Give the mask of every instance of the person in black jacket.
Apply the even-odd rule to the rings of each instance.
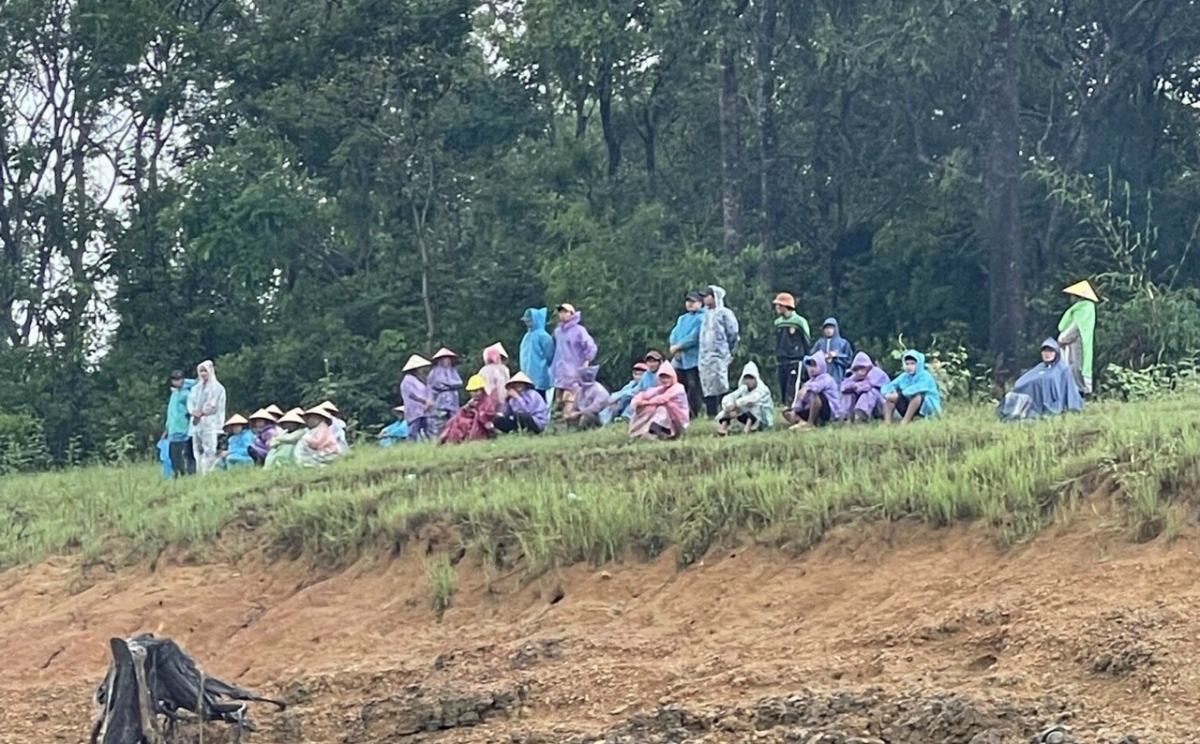
[[[796,302],[791,293],[779,293],[773,302],[777,315],[774,324],[777,331],[777,357],[780,398],[788,407],[793,401],[798,387],[803,361],[808,355],[810,340],[810,329],[807,319],[795,312]]]

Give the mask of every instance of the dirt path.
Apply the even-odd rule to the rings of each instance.
[[[417,728],[446,728],[411,740],[462,741],[572,741],[627,731],[634,741],[653,740],[655,726],[669,740],[748,741],[756,728],[761,740],[784,739],[787,725],[829,726],[876,741],[951,741],[955,734],[897,734],[898,727],[920,728],[919,711],[945,716],[940,698],[953,692],[976,708],[981,721],[961,723],[964,744],[982,728],[995,727],[997,737],[1016,737],[1064,719],[1081,742],[1116,742],[1131,732],[1145,742],[1191,741],[1200,711],[1200,592],[1194,536],[1166,545],[1130,546],[1116,528],[1096,519],[1045,535],[1030,545],[999,554],[979,532],[898,526],[845,528],[798,560],[751,545],[714,551],[700,564],[678,574],[669,555],[653,563],[565,570],[522,587],[517,576],[488,579],[478,565],[459,564],[456,602],[439,624],[430,610],[421,558],[411,554],[385,564],[365,562],[318,582],[302,563],[222,565],[99,572],[66,559],[0,575],[0,650],[7,672],[0,680],[0,742],[86,741],[91,692],[106,668],[106,639],[151,629],[174,637],[214,675],[296,702],[289,714],[255,711],[264,731],[249,741],[362,742],[407,741]]]

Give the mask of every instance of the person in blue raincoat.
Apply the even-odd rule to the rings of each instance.
[[[173,478],[196,474],[196,466],[190,434],[191,421],[188,406],[189,394],[197,381],[185,377],[183,371],[175,370],[169,375],[169,384],[171,391],[168,403],[164,432],[162,438],[167,444]]]
[[[902,425],[910,423],[916,418],[931,418],[940,415],[942,407],[939,388],[935,378],[926,368],[925,355],[918,351],[910,349],[903,354],[903,371],[881,389],[885,401],[884,420],[885,425],[891,425],[898,416]]]
[[[253,465],[254,461],[250,454],[250,448],[254,440],[254,434],[248,427],[249,423],[247,419],[239,414],[235,414],[226,421],[223,427],[224,433],[218,446],[218,460],[217,467],[224,469],[237,466],[248,465]]]
[[[1030,420],[1046,416],[1083,411],[1084,402],[1074,374],[1064,358],[1060,346],[1054,338],[1045,340],[1041,348],[1041,362],[1018,379],[1011,392],[1006,395],[997,412],[1001,419],[1007,421]]]
[[[700,333],[705,312],[702,292],[692,291],[685,296],[685,313],[679,316],[669,338],[669,354],[681,382],[687,390],[690,414],[693,418],[699,415],[703,409],[704,398],[699,371]],[[649,377],[656,377],[657,371]]]
[[[699,371],[707,412],[710,418],[717,416],[721,398],[730,391],[728,372],[733,352],[737,345],[740,332],[738,320],[733,312],[725,306],[726,290],[711,284],[703,293],[706,309],[702,322],[699,343]]]
[[[630,420],[632,416],[631,403],[635,395],[643,390],[642,383],[647,373],[648,367],[645,362],[638,362],[633,366],[632,379],[623,387],[610,395],[608,404],[600,415],[601,425],[607,425],[618,419]]]
[[[826,361],[828,372],[839,386],[844,380],[850,368],[851,361],[854,356],[852,345],[842,337],[839,324],[836,318],[830,317],[824,321],[822,328],[822,334],[812,346],[810,352],[810,357],[821,353]]]
[[[548,308],[527,308],[522,318],[528,330],[521,341],[519,352],[519,361],[520,371],[534,381],[535,389],[545,397],[553,388],[552,365],[555,347],[554,339],[546,329]]]

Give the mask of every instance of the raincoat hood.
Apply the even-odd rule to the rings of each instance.
[[[915,360],[916,364],[916,369],[912,376],[922,375],[921,374],[926,371],[926,358],[924,354],[918,351],[910,349],[903,353],[902,361],[909,359]],[[902,372],[902,374],[907,374],[906,372]]]
[[[591,366],[583,369],[580,373],[580,379],[583,384],[591,384],[596,382],[599,371],[599,366]]]
[[[828,374],[828,366],[823,354],[815,354],[805,358],[805,364],[806,366],[811,362],[815,363],[818,374],[812,377],[818,377],[822,375]]]
[[[496,343],[486,348],[482,353],[484,364],[500,364],[508,358],[507,352],[501,343]]]
[[[875,366],[872,359],[864,352],[858,352],[853,359],[851,366],[852,371],[854,369],[864,368],[869,369]]]
[[[822,325],[822,330],[826,327],[832,326],[834,329],[834,334],[832,338],[841,338],[840,330],[840,326],[836,318],[830,317],[825,319]]]
[[[1057,341],[1052,338],[1047,338],[1041,346],[1041,349],[1049,349],[1055,352],[1056,358],[1052,364],[1057,364],[1062,362],[1062,353],[1061,348]]]
[[[709,285],[709,289],[712,293],[714,298],[714,304],[716,308],[723,308],[725,305],[725,300],[727,293],[723,288],[717,285]]]
[[[676,371],[672,365],[668,364],[661,364],[658,370],[655,374],[655,385],[663,386],[663,383],[658,378],[662,376],[667,376],[671,379],[665,386],[672,386],[678,382],[678,377]],[[646,374],[652,374],[648,372]]]
[[[530,330],[545,330],[548,312],[548,308],[543,307],[541,308],[527,308],[521,319],[530,322]]]
[[[204,384],[200,378],[200,372],[203,370],[207,370],[209,374],[209,383],[214,383],[218,381],[215,371],[214,363],[210,360],[205,360],[198,365],[197,370],[197,384]]]
[[[582,321],[582,315],[580,311],[575,311],[567,320],[559,322],[557,328],[565,330],[570,329],[580,325]]]
[[[756,363],[751,361],[744,366],[739,382],[747,377],[751,377],[754,378],[758,386],[762,386],[764,384]]]

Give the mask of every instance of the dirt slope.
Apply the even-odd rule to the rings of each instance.
[[[430,611],[419,544],[394,561],[363,563],[322,580],[300,563],[265,566],[260,562],[106,572],[65,559],[0,575],[0,742],[85,741],[91,716],[90,694],[106,668],[105,640],[154,629],[178,639],[210,673],[296,703],[287,714],[255,710],[262,729],[248,741],[365,743],[411,741],[758,741],[1016,742],[1061,720],[1079,742],[1193,741],[1200,708],[1200,604],[1195,537],[1187,536],[1173,544],[1129,545],[1117,528],[1096,517],[1001,554],[978,531],[900,526],[846,528],[798,560],[751,545],[714,550],[701,564],[677,573],[670,555],[650,564],[578,567],[522,585],[520,576],[489,577],[468,558],[459,565],[456,603],[439,624]],[[204,740],[222,741],[214,726]]]

